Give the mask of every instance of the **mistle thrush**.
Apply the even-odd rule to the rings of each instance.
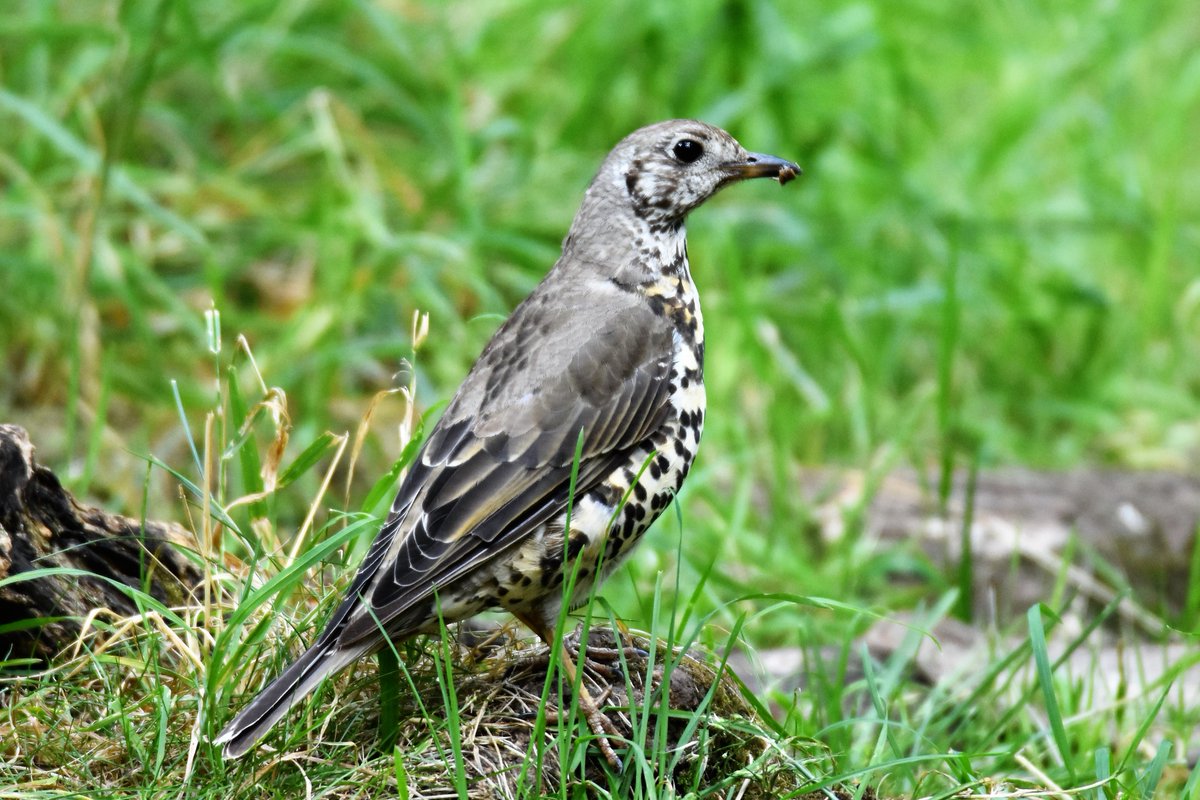
[[[687,214],[725,186],[744,179],[766,177],[785,183],[800,174],[796,163],[748,152],[724,130],[693,120],[671,120],[636,130],[610,152],[586,191],[554,267],[493,336],[427,438],[344,599],[315,643],[230,721],[215,740],[228,758],[242,755],[322,679],[384,645],[496,607],[509,611],[553,648],[556,622],[564,601],[564,577],[578,570],[568,604],[573,610],[627,556],[646,529],[672,501],[693,462],[705,418],[704,333],[698,294],[690,276],[684,225]],[[583,687],[578,701],[609,764],[620,765],[607,736],[614,730]],[[578,466],[569,533],[565,529],[577,446]],[[560,663],[574,686],[576,664],[567,650]]]

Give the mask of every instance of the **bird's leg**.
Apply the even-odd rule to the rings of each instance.
[[[578,685],[577,703],[596,739],[596,743],[610,767],[616,771],[621,771],[623,766],[621,760],[615,752],[609,739],[610,736],[621,736],[620,731],[600,710],[580,675],[574,658],[579,654],[577,646],[574,655],[564,639],[560,643],[560,657],[559,664],[573,691]],[[513,611],[514,616],[533,631],[552,651],[555,645],[554,630],[527,614]],[[607,697],[609,690],[605,690],[602,699]],[[559,720],[564,716],[559,712]]]
[[[614,724],[602,713],[590,693],[585,683],[579,678],[576,665],[569,647],[564,642],[561,649],[561,658],[560,665],[572,687],[578,686],[577,704],[580,710],[584,715],[590,728],[596,737],[596,743],[610,766],[617,771],[622,771],[622,762],[615,752],[608,737],[621,735]]]

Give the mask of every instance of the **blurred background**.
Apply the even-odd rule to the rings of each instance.
[[[27,426],[42,457],[84,491],[121,510],[141,508],[147,453],[183,470],[190,460],[180,413],[201,429],[219,371],[238,360],[234,338],[244,334],[266,383],[286,392],[293,450],[326,431],[354,431],[375,392],[416,380],[418,412],[438,411],[496,326],[552,264],[583,190],[608,148],[632,129],[666,117],[696,117],[727,128],[749,148],[797,159],[806,175],[788,188],[751,184],[723,194],[690,220],[692,266],[707,312],[709,412],[698,472],[684,491],[684,558],[719,555],[737,574],[780,559],[811,566],[807,498],[795,489],[802,466],[909,464],[934,476],[950,464],[1195,468],[1200,459],[1200,29],[1188,4],[1087,2],[1024,4],[705,2],[642,4],[336,2],[64,3],[14,1],[0,23],[0,203],[0,338],[3,342],[0,418]],[[356,474],[373,481],[398,456],[402,398],[381,402]],[[294,528],[313,492],[300,489],[274,508],[280,526]],[[410,317],[428,311],[430,336],[413,358]],[[212,355],[204,316],[219,310],[224,350]],[[149,501],[158,516],[180,515],[173,489]]]
[[[705,610],[753,590],[813,593],[897,609],[955,585],[913,552],[821,537],[806,476],[817,466],[875,475],[904,466],[935,487],[954,469],[1121,467],[1194,471],[1200,463],[1200,30],[1191,2],[793,2],[774,0],[603,3],[266,0],[84,3],[8,0],[0,24],[0,420],[25,425],[45,462],[82,494],[114,510],[187,520],[175,481],[146,463],[147,454],[192,477],[206,413],[216,412],[227,442],[237,439],[226,383],[238,382],[248,407],[263,394],[238,336],[244,336],[264,382],[285,392],[291,431],[284,466],[327,431],[354,433],[377,392],[415,382],[417,415],[438,413],[495,327],[551,266],[586,184],[610,146],[635,128],[668,117],[695,117],[727,128],[748,148],[797,160],[806,174],[784,190],[764,182],[727,191],[690,218],[690,254],[707,321],[709,409],[699,460],[679,502],[605,594],[637,625],[660,570]],[[355,510],[399,456],[406,402],[396,393],[378,401],[349,492],[321,505]],[[271,498],[263,514],[286,541],[319,491],[316,468]],[[795,640],[795,615],[761,615],[746,630],[762,646]],[[231,460],[225,499],[254,488],[243,461]],[[413,354],[413,312],[429,313],[429,334]],[[205,317],[219,311],[220,348]],[[266,448],[272,433],[250,428]]]

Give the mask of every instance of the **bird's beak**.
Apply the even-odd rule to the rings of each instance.
[[[724,170],[737,180],[763,177],[775,179],[782,185],[802,174],[802,170],[797,164],[774,156],[758,153],[748,153],[745,159],[723,165]]]

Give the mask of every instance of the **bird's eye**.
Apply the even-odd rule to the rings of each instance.
[[[699,159],[703,154],[703,146],[697,141],[690,139],[683,139],[676,143],[673,148],[673,155],[680,161],[684,163],[692,163]]]

